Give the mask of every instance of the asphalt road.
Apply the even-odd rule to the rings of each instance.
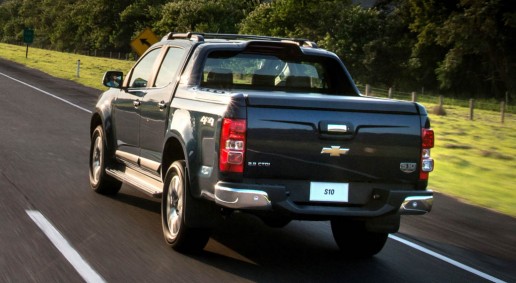
[[[0,60],[0,189],[0,282],[193,282],[490,282],[516,282],[516,219],[468,205],[438,193],[433,212],[421,217],[404,217],[400,232],[389,239],[383,251],[370,260],[347,260],[340,258],[327,222],[293,222],[283,229],[269,228],[251,216],[239,214],[233,216],[215,231],[203,253],[194,256],[180,254],[168,248],[162,239],[159,202],[125,186],[118,196],[111,198],[95,194],[88,186],[89,119],[99,91],[48,76],[4,60]]]

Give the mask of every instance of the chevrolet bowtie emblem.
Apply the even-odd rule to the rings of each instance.
[[[339,156],[342,154],[347,154],[349,150],[350,149],[344,148],[340,148],[340,146],[333,146],[329,147],[323,147],[321,153],[322,154],[330,154],[330,156]]]

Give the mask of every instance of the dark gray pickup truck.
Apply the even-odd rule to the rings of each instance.
[[[423,214],[431,210],[433,193],[427,189],[428,176],[433,167],[430,151],[434,144],[434,134],[424,107],[416,103],[364,97],[359,92],[341,60],[334,54],[320,48],[309,40],[239,35],[190,33],[178,34],[171,33],[147,50],[127,75],[117,71],[106,72],[103,84],[111,88],[100,96],[91,120],[90,183],[94,191],[104,194],[117,194],[123,182],[162,200],[162,226],[166,242],[180,252],[192,252],[202,250],[211,235],[209,230],[236,211],[251,213],[273,228],[285,226],[292,220],[313,220],[330,221],[333,235],[343,255],[354,257],[372,256],[382,249],[389,234],[399,230],[400,216],[406,214]]]

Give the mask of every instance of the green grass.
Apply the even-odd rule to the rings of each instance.
[[[492,111],[475,110],[475,121],[468,120],[469,109],[465,107],[453,106],[447,106],[445,101],[446,116],[430,115],[432,123],[436,136],[436,146],[431,153],[435,161],[435,170],[431,173],[429,187],[434,190],[457,197],[466,202],[485,207],[511,216],[516,217],[516,153],[516,114],[506,114],[504,125],[500,124],[500,113]],[[41,70],[54,76],[75,81],[84,85],[100,89],[107,89],[101,85],[102,74],[108,70],[119,70],[127,72],[135,62],[101,58],[97,58],[80,55],[56,52],[33,48],[29,48],[29,58],[25,59],[25,47],[2,44],[0,42],[1,57]],[[77,60],[81,60],[81,67],[80,78],[76,77]],[[422,102],[430,111],[436,104]]]
[[[87,56],[70,53],[65,53],[29,47],[28,58],[25,57],[26,53],[26,47],[22,46],[11,45],[0,43],[0,57],[16,62],[20,63],[29,67],[43,71],[53,76],[70,80],[77,82],[83,85],[103,90],[107,88],[102,85],[102,78],[105,71],[112,70],[119,70],[125,73],[129,70],[134,63],[133,61],[120,60]],[[77,61],[80,60],[80,67],[79,78],[77,78]]]
[[[505,123],[501,124],[500,113],[482,110],[475,110],[474,121],[469,120],[469,109],[460,107],[445,107],[447,116],[429,115],[436,135],[435,147],[432,152],[435,163],[435,168],[430,177],[430,188],[457,197],[468,202],[492,209],[516,217],[516,193],[514,181],[516,180],[516,114],[506,114]],[[436,105],[428,105],[429,110]]]

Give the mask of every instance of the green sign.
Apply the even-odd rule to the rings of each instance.
[[[25,28],[23,32],[23,42],[27,44],[29,44],[33,43],[34,35],[34,30],[29,28]]]

